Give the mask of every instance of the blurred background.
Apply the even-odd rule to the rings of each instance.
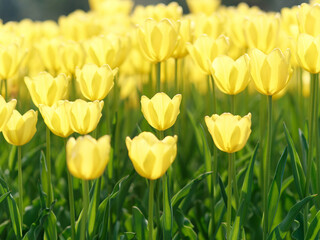
[[[57,20],[59,16],[63,15],[67,15],[77,9],[82,9],[86,11],[89,9],[88,0],[0,0],[0,17],[4,22],[11,21],[19,21],[25,18],[29,18],[33,20],[49,20],[47,19]],[[294,5],[298,5],[302,3],[308,1],[296,0],[247,0],[243,1],[235,0],[221,0],[222,4],[227,6],[232,5],[237,5],[241,2],[246,2],[249,6],[255,5],[266,11],[279,11],[283,7],[290,7]],[[140,4],[143,5],[156,4],[161,2],[167,4],[173,1],[165,0],[134,0],[136,5]],[[187,8],[185,0],[177,0],[177,2],[183,7],[184,13],[188,13],[188,8]]]

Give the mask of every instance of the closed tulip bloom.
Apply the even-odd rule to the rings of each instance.
[[[83,48],[80,44],[80,43],[72,41],[67,41],[62,43],[60,51],[61,67],[62,71],[69,74],[73,75],[75,72],[76,67],[82,67],[85,61],[85,52]]]
[[[146,19],[143,25],[138,28],[138,40],[140,48],[145,58],[154,63],[164,61],[171,57],[176,47],[178,39],[179,34],[178,33],[180,25],[178,21],[175,25],[168,19],[164,19],[159,22],[152,19]]]
[[[109,65],[104,65],[100,67],[94,64],[87,64],[81,69],[77,68],[76,73],[76,80],[80,88],[80,90],[83,96],[91,101],[104,99],[108,94],[112,88],[114,84],[114,77],[119,69],[112,70]]]
[[[300,32],[301,33],[305,33],[311,35],[315,37],[319,35],[320,35],[320,6],[319,4],[311,5],[304,3],[299,6],[297,13],[298,24]]]
[[[256,90],[265,95],[274,95],[281,91],[285,87],[286,87],[290,79],[292,73],[292,69],[290,65],[290,49],[283,53],[280,49],[275,49],[269,54],[265,54],[257,49],[252,49],[250,56],[250,65],[249,63],[250,74],[254,83]]]
[[[274,49],[277,43],[280,26],[280,20],[279,15],[276,15],[264,13],[258,13],[260,14],[251,15],[245,22],[245,34],[249,48],[257,48],[265,53],[268,53]]]
[[[211,71],[212,71],[212,75],[216,84],[220,90],[224,93],[231,95],[235,95],[239,93],[245,89],[248,84],[250,79],[249,68],[249,56],[246,54],[235,60],[227,56],[219,56],[213,61]]]
[[[37,118],[38,113],[37,111],[31,110],[30,110],[23,115],[20,114],[17,110],[13,110],[13,112],[4,129],[3,128],[3,133],[4,137],[8,143],[13,144],[11,145],[21,146],[29,142],[32,138],[36,132],[36,127],[38,116]]]
[[[163,131],[171,127],[175,122],[180,111],[179,109],[182,96],[179,94],[175,95],[172,99],[167,95],[163,92],[155,94],[150,100],[148,97],[144,96],[141,97],[141,110],[145,118],[152,127],[158,130]]]
[[[212,14],[215,10],[216,11],[219,6],[220,6],[221,0],[187,0],[186,2],[191,13],[196,13],[194,14],[200,13],[204,13],[208,16]]]
[[[192,42],[193,40],[193,27],[194,29],[193,22],[189,19],[184,19],[180,21],[180,25],[179,34],[178,43],[172,57],[177,58],[181,58],[185,57],[188,53],[186,46],[187,41],[188,42]]]
[[[40,57],[41,57],[43,65],[45,66],[46,71],[50,72],[52,74],[56,74],[60,71],[61,67],[61,61],[59,57],[59,51],[61,47],[62,42],[61,39],[55,38],[53,38],[49,39],[45,38],[43,39],[37,43],[36,48],[38,51]]]
[[[69,139],[66,146],[66,150],[67,166],[70,173],[74,176],[81,179],[88,180],[96,179],[102,175],[109,161],[110,143],[110,136],[106,135],[102,137],[97,140],[88,135],[84,136],[81,136],[76,139],[72,138]]]
[[[70,105],[69,119],[71,127],[73,131],[83,135],[87,134],[93,131],[97,126],[102,115],[101,113],[104,103],[103,101],[98,102],[100,101],[97,100],[93,102],[87,102],[83,100],[79,99],[78,99],[74,102],[70,102],[71,106]]]
[[[314,74],[320,72],[320,61],[319,56],[320,58],[320,35],[316,37],[303,33],[299,35],[297,42],[297,57],[299,65],[304,69],[309,72]]]
[[[217,39],[210,37],[206,35],[202,35],[193,43],[195,44],[187,44],[187,49],[191,57],[195,63],[195,64],[199,66],[203,72],[203,73],[208,75],[211,74],[210,70],[210,66],[213,61],[216,57],[220,55],[225,54],[228,49],[229,45],[228,38],[222,35],[218,38]]]
[[[69,135],[73,133],[73,130],[72,130],[69,122],[68,115],[70,111],[71,103],[66,100],[60,100],[52,106],[51,107],[41,104],[39,105],[39,109],[45,123],[50,130],[56,135],[65,138],[69,136]]]
[[[11,116],[13,111],[15,107],[17,102],[16,99],[12,99],[10,102],[6,103],[5,99],[0,95],[0,132],[2,131],[5,126],[6,126],[7,122]]]
[[[238,115],[233,115],[230,113],[224,113],[220,115],[214,114],[211,117],[207,116],[205,117],[205,121],[209,131],[217,148],[224,152],[231,153],[239,151],[244,147],[250,135],[251,131],[251,112],[242,118]]]
[[[27,87],[31,96],[33,103],[38,107],[40,103],[48,106],[52,106],[56,102],[67,97],[68,90],[69,84],[69,78],[65,74],[61,73],[55,78],[50,74],[46,72],[40,72],[37,76],[33,77],[25,77],[24,79]]]
[[[177,136],[175,135],[174,137],[170,136],[165,137],[163,140],[158,140],[156,136],[149,132],[143,132],[131,140],[128,136],[126,139],[126,145],[128,150],[128,154],[132,162],[135,169],[139,175],[143,177],[148,179],[153,180],[157,179],[164,175],[167,170],[171,165],[175,159],[177,152]]]

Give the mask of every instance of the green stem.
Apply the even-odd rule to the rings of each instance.
[[[73,186],[73,182],[72,177],[68,169],[67,168],[67,173],[68,187],[69,205],[70,209],[70,213],[71,229],[72,236],[71,237],[72,240],[75,240],[75,214],[74,201]],[[66,146],[67,140],[68,139],[64,138],[65,151],[66,153]]]
[[[7,103],[8,100],[8,84],[7,79],[4,79],[5,94],[5,99]]]
[[[313,157],[313,149],[314,139],[313,135],[315,131],[319,131],[316,129],[314,129],[317,116],[316,114],[317,110],[315,108],[317,105],[316,101],[317,99],[319,76],[318,74],[311,74],[310,85],[310,93],[309,118],[309,123],[308,144],[307,166],[306,184],[305,187],[305,196],[308,196],[309,194],[310,185],[311,181],[311,176]],[[307,204],[304,213],[304,233],[305,235],[307,231],[308,219],[309,204]]]
[[[234,114],[235,114],[235,95],[230,95],[231,101],[231,113]]]
[[[231,153],[232,160],[233,164],[232,163],[233,170],[232,168],[233,176],[232,174],[233,180],[234,196],[235,197],[236,209],[238,209],[239,203],[239,193],[238,188],[236,175],[235,160],[235,153]]]
[[[154,180],[150,180],[149,187],[149,199],[148,222],[149,236],[149,240],[153,240],[153,212],[154,194],[154,185],[155,181]]]
[[[159,92],[161,92],[161,62],[157,62],[159,63],[156,63],[156,90],[157,94]]]
[[[46,129],[46,162],[48,170],[48,181],[47,185],[48,197],[47,203],[49,207],[53,200],[51,185],[51,160],[50,143],[50,130],[47,126]]]
[[[218,177],[218,165],[217,154],[218,152],[216,147],[214,145],[213,148],[213,156],[212,167],[211,167],[213,172],[211,176],[211,219],[211,231],[210,235],[211,235],[210,239],[214,239],[215,238],[214,233],[216,232],[215,229],[215,188]]]
[[[172,229],[172,217],[173,219],[172,213],[170,197],[170,190],[168,182],[168,177],[166,172],[162,177],[163,197],[163,235],[164,239],[171,239]],[[169,218],[166,216],[170,216]]]
[[[231,207],[232,197],[232,180],[233,172],[232,174],[233,165],[232,167],[233,163],[232,155],[230,154],[228,154],[228,191],[227,189],[228,193],[227,213],[227,239],[229,239],[231,229],[232,205]]]
[[[80,240],[85,240],[86,238],[86,226],[88,210],[89,202],[89,190],[88,181],[86,180],[82,180],[83,199],[83,206],[82,217],[80,233]]]
[[[109,111],[109,104],[108,95],[104,100],[105,113],[106,129],[106,134],[110,134],[110,126]]]
[[[212,75],[210,75],[211,83],[212,90],[213,102],[213,113],[217,113],[216,100],[215,87],[214,80]]]
[[[267,96],[268,108],[268,112],[267,133],[267,146],[265,163],[265,167],[264,186],[263,190],[264,190],[263,200],[264,208],[264,216],[263,235],[263,239],[267,239],[269,231],[268,220],[268,195],[269,183],[271,163],[272,139],[272,94],[271,96]]]
[[[175,59],[175,79],[174,77],[175,81],[175,91],[178,92],[178,66],[179,60],[177,59]]]
[[[23,187],[22,170],[22,160],[21,153],[22,147],[20,146],[18,146],[18,182],[19,200],[19,211],[20,215],[21,225],[23,225]]]

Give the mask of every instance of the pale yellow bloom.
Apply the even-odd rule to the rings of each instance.
[[[102,137],[97,140],[88,135],[84,136],[81,136],[76,139],[72,138],[69,139],[66,146],[66,152],[67,164],[69,172],[74,176],[81,179],[88,180],[95,179],[101,176],[104,172],[105,168],[109,161],[110,145],[110,136],[106,135]]]
[[[129,156],[137,173],[141,176],[152,180],[157,179],[164,175],[167,170],[171,165],[175,159],[177,152],[177,136],[168,136],[162,140],[158,140],[156,136],[149,132],[143,132],[131,140],[128,136],[126,139],[126,144],[128,151]]]
[[[216,11],[219,6],[220,6],[221,0],[187,0],[188,9],[189,8],[191,13],[204,13],[209,16],[211,14],[215,11]]]
[[[145,118],[152,127],[158,130],[162,131],[167,129],[171,127],[175,122],[180,111],[179,106],[180,108],[181,98],[182,98],[181,94],[175,95],[172,99],[167,95],[162,92],[155,94],[150,100],[148,97],[144,96],[141,97],[141,110]]]
[[[32,138],[36,132],[37,117],[38,113],[37,111],[31,110],[30,110],[23,115],[20,114],[17,110],[13,110],[13,112],[4,129],[3,130],[3,135],[7,142],[13,145],[20,146],[25,144],[29,142]]]
[[[320,5],[318,4],[311,5],[304,3],[299,6],[299,8],[297,12],[297,16],[300,33],[305,33],[315,37],[319,35],[320,35]]]
[[[5,99],[0,95],[0,133],[6,125],[11,116],[13,111],[15,107],[17,102],[16,99],[12,99],[10,102],[6,103]]]
[[[205,121],[209,131],[217,148],[224,152],[231,153],[239,151],[245,146],[250,135],[251,131],[251,112],[242,118],[238,115],[233,115],[230,113],[224,113],[220,115],[214,114],[211,117],[207,116],[205,117]]]

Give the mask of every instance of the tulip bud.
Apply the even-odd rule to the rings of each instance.
[[[290,79],[293,70],[290,65],[290,49],[283,53],[280,49],[275,49],[268,55],[264,53],[257,49],[253,49],[250,53],[250,65],[249,63],[250,74],[254,83],[256,90],[265,95],[274,95],[282,90],[288,83]]]
[[[12,99],[10,102],[6,103],[4,98],[0,95],[0,133],[6,125],[11,116],[14,109],[16,105],[17,101],[16,99]]]
[[[56,102],[67,97],[69,82],[69,78],[65,74],[61,73],[55,78],[50,74],[46,72],[41,72],[36,76],[31,78],[27,77],[24,79],[30,94],[33,102],[38,108],[40,103],[48,106],[52,106]]]
[[[23,115],[20,114],[17,110],[13,110],[13,112],[4,129],[3,130],[3,135],[7,142],[13,145],[20,146],[25,144],[29,142],[32,138],[36,132],[37,117],[38,113],[37,111],[31,110],[30,110]]]
[[[150,99],[145,96],[141,96],[141,110],[145,118],[152,127],[158,130],[163,131],[171,127],[175,122],[180,111],[179,109],[181,101],[182,96],[179,94],[175,95],[172,100],[168,95],[162,92],[156,94]]]
[[[83,100],[79,99],[78,99],[74,102],[69,102],[70,106],[70,113],[68,114],[71,127],[73,131],[83,135],[92,132],[97,126],[102,115],[101,113],[104,103],[103,101],[98,102],[100,101],[97,100],[93,102],[87,102]]]
[[[112,88],[114,84],[113,79],[119,69],[112,70],[109,65],[104,65],[100,67],[94,64],[87,64],[81,69],[76,69],[76,80],[80,87],[80,90],[83,96],[91,101],[104,99],[108,94]]]
[[[151,62],[155,63],[164,61],[171,57],[176,47],[178,39],[178,32],[180,25],[178,21],[175,25],[168,19],[164,19],[159,22],[152,19],[146,19],[143,25],[138,28],[138,41],[142,52],[147,59]]]
[[[217,148],[224,152],[231,153],[239,151],[244,147],[250,135],[251,131],[251,112],[242,118],[238,115],[233,115],[230,113],[224,113],[220,115],[214,114],[211,117],[207,116],[205,117],[205,121],[209,131]]]
[[[66,146],[67,164],[69,172],[74,176],[81,179],[88,180],[95,179],[101,176],[104,172],[105,168],[109,161],[110,143],[110,136],[106,135],[102,137],[97,140],[88,135],[84,136],[81,136],[76,139],[72,138],[69,139]]]
[[[320,35],[320,6],[319,4],[311,5],[304,3],[299,6],[299,8],[297,12],[297,16],[300,33],[305,33],[315,37],[319,35]]]
[[[212,75],[218,88],[224,93],[231,95],[235,95],[239,93],[245,89],[248,84],[250,79],[249,68],[249,57],[246,53],[235,61],[231,58],[227,56],[218,56],[213,62],[211,67]]]
[[[171,165],[175,159],[177,152],[177,136],[175,135],[174,137],[170,136],[165,137],[163,140],[158,140],[156,136],[149,132],[143,132],[131,140],[128,136],[126,139],[126,144],[128,151],[129,156],[137,173],[141,176],[152,180],[157,179],[164,175],[167,170]]]
[[[69,136],[69,135],[73,133],[73,130],[72,130],[69,122],[68,115],[69,114],[71,105],[70,104],[67,100],[60,100],[50,107],[42,104],[39,105],[39,109],[42,116],[47,127],[56,135],[65,138]]]

